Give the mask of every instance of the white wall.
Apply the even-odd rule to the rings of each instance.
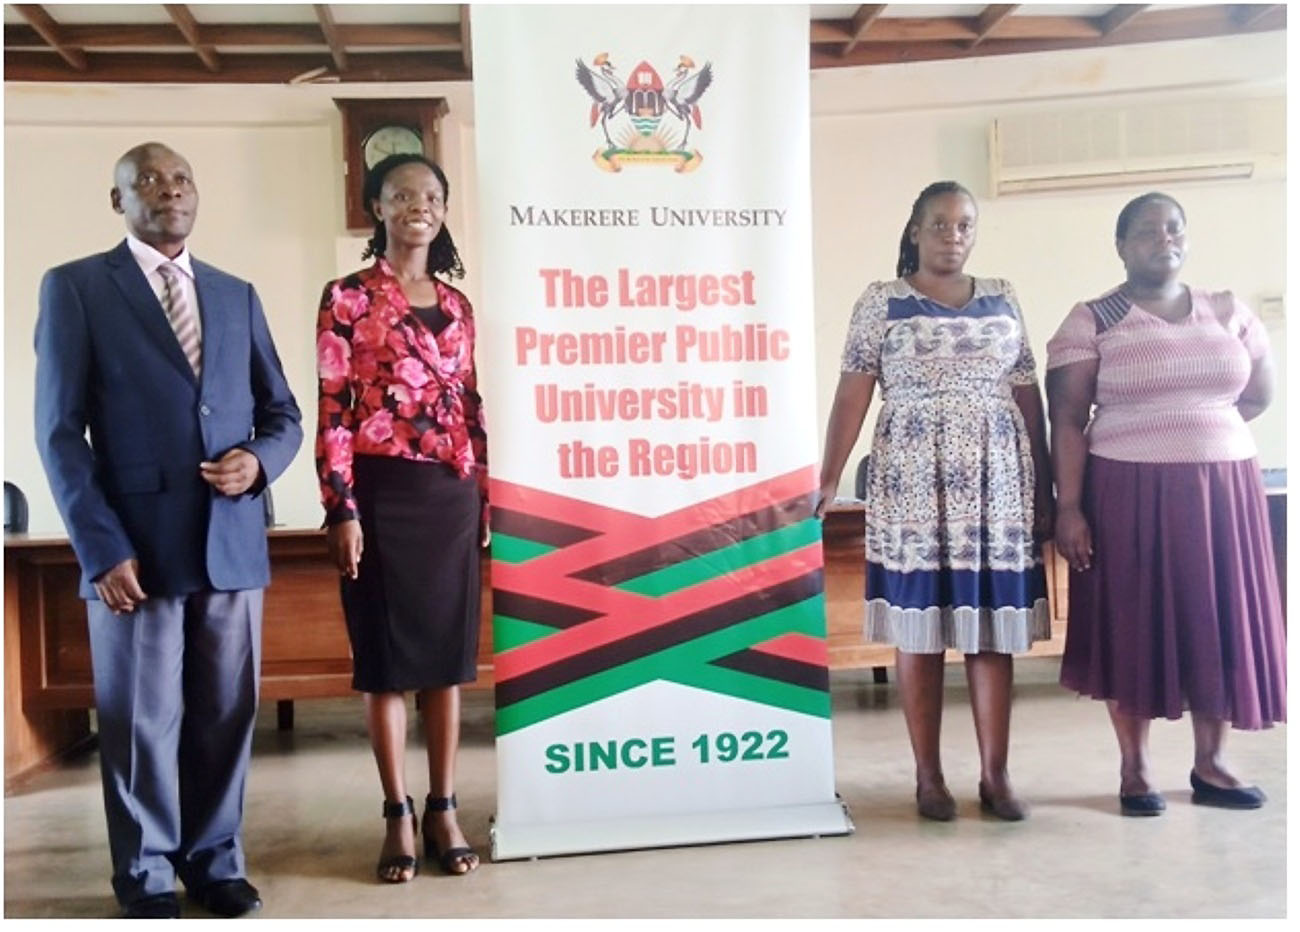
[[[313,342],[316,303],[324,281],[359,266],[362,241],[343,230],[341,128],[330,96],[445,96],[449,102],[442,157],[453,188],[449,222],[469,271],[463,288],[476,298],[475,160],[471,85],[461,83],[284,87],[45,85],[5,84],[4,474],[29,496],[32,533],[62,533],[32,441],[33,332],[39,276],[52,265],[111,247],[123,234],[122,220],[107,206],[112,164],[127,147],[156,138],[186,154],[195,169],[202,203],[191,244],[196,256],[252,281],[260,292],[290,381],[302,407],[308,437],[299,456],[274,488],[278,518],[289,527],[314,527],[320,522],[312,448],[315,413]],[[839,354],[852,302],[869,280],[892,276],[899,233],[916,192],[931,180],[956,177],[981,196],[981,221],[972,271],[1011,278],[1019,289],[1041,368],[1044,343],[1073,301],[1095,295],[1123,275],[1111,245],[1114,217],[1122,203],[1140,190],[994,199],[986,197],[986,127],[993,117],[1027,108],[1282,94],[1285,74],[1283,33],[1191,42],[814,72],[812,81],[815,292],[813,301],[818,357],[818,425],[824,425],[838,374]],[[1186,277],[1194,283],[1235,289],[1248,303],[1285,290],[1284,184],[1274,181],[1168,186],[1188,210],[1192,250]],[[1284,385],[1275,407],[1256,423],[1265,466],[1284,466]],[[1282,371],[1286,359],[1280,330],[1273,343]],[[868,447],[872,414],[852,462]],[[851,468],[840,488],[851,488]]]
[[[48,267],[114,246],[125,234],[122,218],[110,210],[108,195],[115,160],[131,146],[149,139],[161,140],[185,155],[193,166],[200,195],[199,216],[189,245],[196,256],[254,283],[262,300],[288,378],[302,410],[307,437],[296,459],[273,488],[278,521],[290,527],[314,527],[322,518],[314,476],[313,433],[315,422],[314,331],[317,302],[325,281],[359,267],[364,238],[349,235],[344,226],[341,124],[330,96],[445,96],[452,110],[444,124],[443,162],[453,186],[449,225],[460,242],[473,188],[463,188],[465,158],[461,129],[473,116],[468,84],[362,86],[341,92],[335,87],[153,87],[6,84],[5,93],[4,475],[28,494],[31,533],[63,533],[33,442],[34,329],[40,277]],[[466,248],[467,288],[473,296],[473,249]]]
[[[1044,53],[814,73],[812,142],[817,356],[819,360],[818,421],[824,428],[838,376],[838,362],[853,302],[870,280],[893,278],[900,235],[916,194],[933,180],[955,179],[969,187],[980,201],[978,239],[968,269],[976,274],[1009,278],[1017,288],[1042,376],[1046,342],[1075,301],[1093,297],[1124,279],[1113,245],[1115,219],[1123,204],[1149,187],[994,198],[990,194],[986,135],[992,119],[1042,109],[1093,109],[1151,103],[1277,96],[1285,93],[1285,35],[1270,34],[1065,53]],[[1186,208],[1189,224],[1189,254],[1183,279],[1201,287],[1230,288],[1255,309],[1262,298],[1286,293],[1286,195],[1284,179],[1162,185]],[[1252,424],[1264,467],[1285,466],[1285,332],[1279,322],[1269,328],[1280,380],[1274,406]],[[868,451],[877,408],[875,404],[841,479],[840,495],[852,494],[853,466]]]

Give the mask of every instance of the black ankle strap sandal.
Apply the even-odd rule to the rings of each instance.
[[[394,855],[386,858],[381,856],[376,868],[376,874],[381,881],[392,883],[400,883],[410,881],[419,871],[419,862],[416,857],[409,855]],[[409,815],[412,821],[412,832],[418,831],[418,823],[412,798],[408,795],[403,802],[392,802],[385,800],[383,804],[383,816],[385,820],[404,818]],[[402,876],[409,871],[411,876]]]
[[[423,831],[423,837],[425,852],[425,857],[436,862],[445,873],[455,876],[462,876],[476,869],[478,863],[470,863],[464,871],[457,869],[459,863],[471,856],[477,858],[476,852],[469,846],[456,846],[441,852],[436,842],[429,832]],[[426,823],[430,812],[445,812],[457,809],[457,798],[454,793],[449,797],[435,797],[431,794],[427,796],[425,809]]]

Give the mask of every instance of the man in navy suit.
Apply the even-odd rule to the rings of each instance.
[[[195,219],[199,197],[188,161],[160,143],[146,143],[129,150],[116,164],[110,204],[125,219],[128,235],[115,249],[50,269],[42,280],[36,337],[36,434],[42,461],[82,571],[81,595],[87,599],[103,783],[115,892],[128,917],[175,918],[180,914],[174,879],[179,876],[191,898],[218,915],[238,916],[262,905],[257,891],[246,879],[241,827],[245,781],[256,709],[260,662],[262,591],[270,579],[261,491],[288,466],[302,442],[301,414],[285,378],[253,286],[192,258],[185,244]]]

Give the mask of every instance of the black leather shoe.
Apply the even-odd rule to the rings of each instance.
[[[1123,816],[1144,817],[1159,816],[1165,811],[1166,805],[1164,797],[1158,792],[1127,795],[1121,794],[1119,797],[1121,812]]]
[[[173,893],[164,893],[141,898],[127,905],[123,912],[123,918],[132,919],[178,919],[180,915],[180,906],[177,896]]]
[[[258,909],[263,905],[259,893],[247,880],[241,878],[215,882],[202,888],[194,898],[207,910],[217,915],[229,918],[237,917]]]
[[[994,815],[1006,821],[1020,821],[1026,818],[1026,808],[1020,800],[1013,796],[995,798],[986,788],[984,782],[980,781],[978,789],[981,811]]]
[[[956,816],[956,802],[946,788],[938,791],[933,791],[923,794],[921,789],[918,785],[916,792],[916,801],[918,814],[924,818],[940,822],[952,821]]]
[[[1201,779],[1193,770],[1190,774],[1190,781],[1193,791],[1192,800],[1194,804],[1233,809],[1256,809],[1261,807],[1266,800],[1264,793],[1256,786],[1229,788],[1217,787]]]

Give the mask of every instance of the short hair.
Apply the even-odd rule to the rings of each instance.
[[[444,203],[449,201],[450,189],[445,173],[436,163],[420,154],[410,153],[401,153],[388,156],[377,163],[367,171],[362,188],[363,207],[369,214],[373,200],[379,199],[386,176],[400,166],[411,163],[420,163],[431,169],[443,189]],[[447,226],[444,222],[429,248],[427,269],[431,275],[444,274],[452,278],[462,278],[465,274],[462,262]],[[374,230],[362,255],[363,259],[385,255],[387,245],[386,231],[383,221],[376,219]]]
[[[946,194],[962,194],[976,204],[975,198],[967,188],[955,181],[935,181],[923,189],[914,202],[907,222],[904,227],[900,241],[899,253],[896,269],[897,276],[901,278],[916,272],[919,268],[919,247],[911,241],[910,232],[913,226],[919,222],[927,202],[934,197]]]
[[[1167,202],[1177,209],[1185,224],[1186,222],[1186,213],[1180,203],[1167,194],[1153,191],[1142,195],[1131,200],[1123,207],[1117,219],[1115,236],[1117,241],[1125,239],[1129,228],[1140,211],[1148,204],[1159,201]]]

